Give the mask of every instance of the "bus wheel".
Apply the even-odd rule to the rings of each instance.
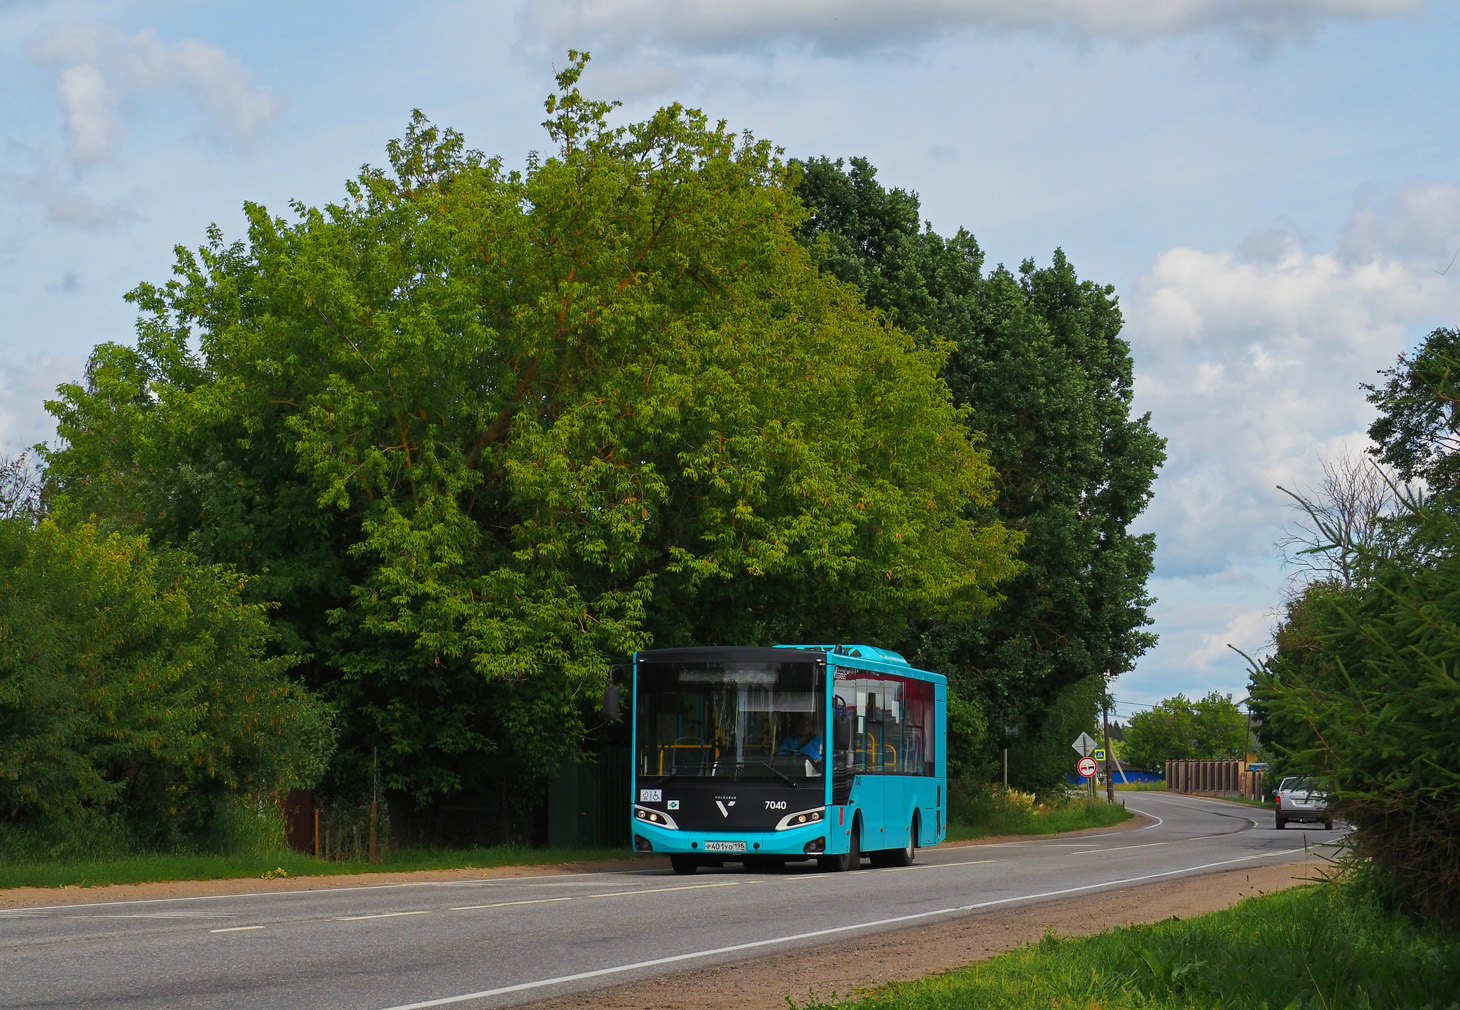
[[[670,860],[671,868],[675,874],[686,875],[694,874],[699,866],[694,856],[686,854],[670,854]]]
[[[851,830],[849,851],[843,854],[825,855],[818,857],[818,864],[821,869],[836,872],[843,872],[860,868],[861,857],[860,848],[860,820],[855,820]]]
[[[884,865],[896,867],[904,867],[912,865],[916,857],[917,846],[916,842],[921,828],[916,814],[911,823],[908,844],[902,849],[889,850],[886,854]]]

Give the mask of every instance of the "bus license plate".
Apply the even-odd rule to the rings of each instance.
[[[704,850],[708,852],[746,852],[746,842],[742,841],[707,841],[704,845]]]

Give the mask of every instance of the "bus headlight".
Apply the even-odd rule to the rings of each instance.
[[[634,805],[634,816],[637,820],[673,830],[678,830],[677,823],[666,813],[642,806]]]
[[[826,818],[825,807],[792,813],[785,816],[775,825],[775,830],[784,830],[821,822]]]

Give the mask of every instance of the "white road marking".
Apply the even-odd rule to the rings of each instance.
[[[457,906],[450,909],[454,911],[463,910],[471,910],[532,904],[575,900],[570,896],[551,898],[533,899],[464,906]]]
[[[430,910],[422,910],[418,911],[406,911],[390,913],[381,913],[355,916],[341,917],[335,917],[336,921],[358,921],[372,919],[430,914]]]
[[[654,888],[593,894],[582,896],[589,898],[595,898],[636,895],[643,894],[719,887],[740,886],[744,884],[762,883],[758,880],[743,881],[737,880],[704,884]]]
[[[210,919],[234,917],[232,913],[220,912],[183,912],[132,913],[104,914],[91,914],[77,917],[94,918],[127,918],[150,919]]]
[[[211,933],[226,933],[240,931],[260,930],[266,928],[261,925],[252,925],[248,926],[243,926],[215,929],[208,931]]]
[[[888,868],[892,870],[922,870],[939,869],[949,867],[975,865],[991,863],[998,861],[993,859],[983,859],[979,860],[916,864],[911,866]]]
[[[1044,892],[945,908],[847,925],[675,955],[453,996],[393,1006],[383,1010],[419,1010],[541,988],[553,985],[613,975],[635,970],[865,929],[998,906],[1013,903],[1061,896],[1143,882],[1260,859],[1303,852],[1302,848],[1257,854],[1151,874]]]
[[[546,886],[570,886],[559,882],[572,877],[603,878],[604,872],[585,872],[570,874],[549,873],[498,878],[438,881],[416,881],[400,883],[351,885],[344,887],[326,887],[230,894],[220,894],[144,899],[132,899],[34,906],[27,911],[70,910],[108,906],[191,902],[255,898],[277,898],[310,894],[317,896],[320,891],[337,892],[399,888],[449,887],[467,885],[508,885],[516,883],[544,881],[551,882]],[[613,871],[618,874],[634,876],[663,873],[661,868]],[[595,880],[584,881],[582,886],[593,886]]]
[[[1125,846],[1116,845],[1103,848],[1089,849],[1082,850],[1070,853],[1074,855],[1094,853],[1104,853],[1148,847],[1162,846],[1172,844],[1169,840],[1165,842],[1147,843]],[[1219,837],[1217,836],[1207,836],[1210,837]]]
[[[1127,806],[1127,809],[1134,809],[1136,813],[1153,819],[1154,823],[1143,826],[1139,828],[1129,829],[1133,833],[1152,829],[1163,824],[1164,820],[1156,814],[1134,808]]]

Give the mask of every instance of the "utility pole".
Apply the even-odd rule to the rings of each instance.
[[[1104,744],[1106,757],[1105,764],[1105,772],[1107,787],[1107,800],[1109,804],[1114,804],[1112,767],[1113,755],[1111,747],[1109,721],[1109,705],[1110,697],[1108,689],[1109,679],[1109,673],[1107,670],[1106,677],[1107,689],[1102,698]]]
[[[369,850],[369,860],[372,864],[379,862],[377,842],[378,794],[378,748],[372,747],[372,798],[370,807],[368,844]]]

